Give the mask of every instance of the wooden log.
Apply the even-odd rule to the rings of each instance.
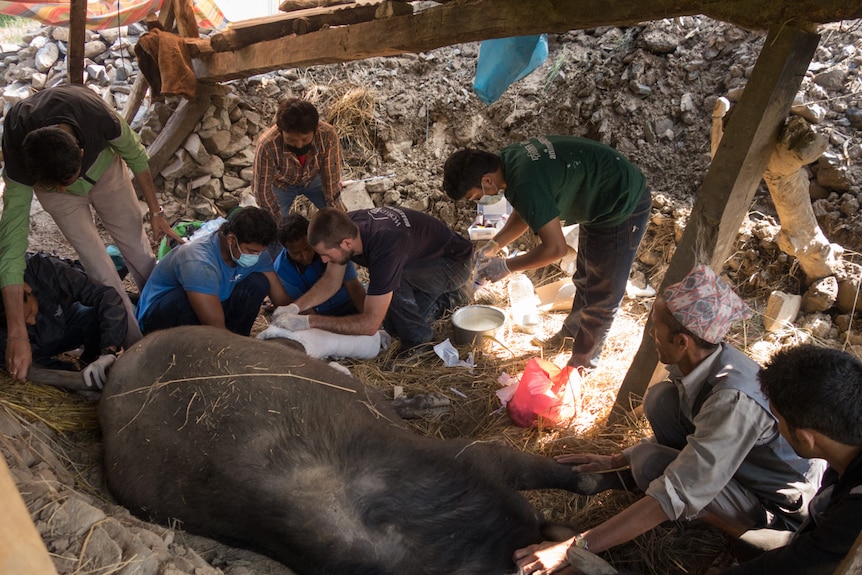
[[[768,161],[778,141],[779,133],[818,44],[819,34],[782,24],[776,24],[770,31],[740,102],[735,108],[695,203],[681,241],[675,252],[658,293],[667,286],[680,280],[696,263],[706,263],[719,272],[731,252],[741,224],[747,213]],[[618,393],[615,406],[608,420],[609,426],[618,422],[625,416],[634,397],[642,397],[658,362],[658,358],[650,331],[652,324],[651,317],[647,322],[641,343]]]
[[[283,12],[289,12],[308,9],[326,7],[353,3],[354,0],[284,0],[279,6],[279,10]]]
[[[210,98],[216,88],[208,85],[198,85],[196,97],[192,100],[183,100],[177,108],[153,143],[148,148],[150,172],[154,175],[158,174],[167,164],[173,154],[185,140],[196,124],[200,121],[210,104]]]
[[[136,78],[129,95],[123,114],[125,121],[130,124],[136,115],[147,93],[149,86],[143,74],[139,73]]]
[[[83,84],[83,70],[85,33],[86,23],[87,0],[71,0],[70,9],[70,30],[67,56],[68,74],[69,82],[73,84]]]
[[[833,0],[683,0],[622,1],[584,0],[574,9],[571,0],[537,0],[533,2],[518,0],[462,0],[437,6],[414,14],[324,29],[314,33],[259,42],[231,51],[219,52],[193,60],[197,79],[204,82],[225,81],[275,70],[351,61],[378,56],[390,56],[408,52],[417,52],[460,43],[495,38],[543,33],[558,33],[607,25],[614,26],[632,25],[651,20],[701,14],[749,28],[766,29],[775,22],[802,27],[808,22],[823,23],[862,17],[862,5],[859,1]]]
[[[821,230],[814,214],[809,191],[809,180],[806,166],[819,158],[828,147],[828,140],[822,135],[815,133],[803,118],[794,115],[782,130],[778,144],[772,154],[763,176],[773,200],[781,227],[777,240],[778,246],[783,252],[796,257],[809,282],[832,275],[838,268],[842,248],[832,245]]]
[[[834,573],[834,575],[859,575],[862,571],[862,533],[860,533],[848,554],[839,566]]]
[[[711,157],[714,157],[719,145],[724,132],[724,119],[730,108],[730,102],[726,97],[721,97],[716,100],[712,117],[711,142]]]
[[[234,50],[256,43],[285,37],[293,34],[300,35],[320,30],[326,27],[351,25],[369,21],[379,18],[386,18],[394,16],[413,15],[412,6],[403,3],[386,0],[380,2],[340,5],[330,7],[306,9],[285,14],[251,19],[233,24],[228,30],[212,36],[210,42],[216,52]]]
[[[34,525],[29,512],[12,478],[5,459],[0,456],[0,518],[0,573],[38,575],[58,575],[40,535]]]
[[[198,38],[200,36],[194,11],[192,0],[173,0],[174,13],[179,34],[181,36],[189,38]]]

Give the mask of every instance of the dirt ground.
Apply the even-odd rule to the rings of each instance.
[[[550,37],[550,56],[541,68],[510,88],[497,103],[485,107],[471,91],[479,44],[453,46],[423,53],[281,72],[232,83],[249,106],[271,119],[276,101],[266,90],[276,76],[292,95],[313,98],[324,111],[345,86],[371,90],[373,115],[367,127],[345,141],[346,178],[395,174],[366,187],[377,204],[405,206],[433,213],[464,235],[475,214],[475,207],[451,202],[441,191],[442,165],[449,153],[465,145],[493,150],[535,134],[571,134],[598,139],[617,148],[643,170],[655,195],[652,221],[633,271],[636,284],[658,286],[709,165],[711,112],[718,97],[726,96],[735,102],[750,75],[765,36],[696,16],[631,27],[574,31]],[[259,556],[235,550],[175,530],[143,524],[112,504],[102,485],[97,436],[91,419],[62,434],[41,424],[21,424],[18,416],[0,410],[3,451],[28,502],[61,573],[115,573],[264,575],[290,573],[285,568]],[[827,26],[801,93],[805,104],[821,106],[825,116],[814,128],[830,139],[829,151],[846,171],[847,188],[826,189],[817,215],[827,236],[847,249],[845,257],[853,261],[862,249],[860,225],[862,135],[856,114],[862,106],[862,32],[857,21]],[[758,193],[740,237],[727,277],[755,310],[762,313],[770,288],[799,293],[806,286],[802,272],[775,247],[776,213],[764,186]],[[445,436],[486,433],[490,425],[511,444],[550,453],[574,446],[579,436],[602,439],[597,412],[567,431],[548,434],[514,431],[501,414],[488,415],[492,389],[461,381],[450,384],[483,405],[456,404],[450,422],[416,429]],[[626,299],[596,379],[605,383],[596,401],[609,405],[640,338],[650,299]],[[828,329],[793,328],[777,334],[764,334],[760,316],[733,334],[733,341],[760,361],[779,345],[812,339],[839,347],[836,313],[827,310]],[[120,554],[106,543],[101,555],[87,550],[94,532],[76,524],[63,532],[54,521],[58,500],[81,500],[105,516],[107,539],[119,540],[118,531],[131,541]],[[665,552],[654,539],[635,544],[625,553],[607,555],[611,561],[643,573],[704,573],[709,562],[700,557],[671,567],[655,560]],[[36,208],[31,223],[31,247],[74,257],[47,215]],[[513,370],[537,350],[508,331],[506,342],[517,353],[482,355],[489,371]],[[546,512],[569,520],[585,506],[569,497],[562,503],[536,500]],[[554,267],[530,273],[537,286],[560,277],[561,272]],[[840,82],[824,85],[814,81],[819,75],[836,70],[842,72]],[[562,321],[561,313],[544,317],[543,333],[552,333]],[[47,473],[51,476],[54,498],[33,486]],[[700,541],[689,533],[678,533],[669,545],[683,549],[685,540]],[[138,549],[151,562],[128,563],[127,549]],[[431,356],[409,369],[437,369],[440,361]],[[621,439],[608,439],[600,449],[612,449]],[[714,556],[721,548],[714,537],[708,545]],[[519,242],[524,248],[536,241],[528,236]],[[35,443],[64,457],[47,455]],[[810,171],[816,180],[818,165]],[[360,374],[364,366],[351,365]]]

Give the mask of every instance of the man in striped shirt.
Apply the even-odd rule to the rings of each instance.
[[[287,215],[297,195],[305,195],[318,209],[327,206],[345,210],[340,195],[341,168],[342,156],[337,133],[330,124],[320,121],[318,111],[311,103],[297,98],[288,98],[280,103],[276,116],[276,124],[261,135],[256,147],[253,171],[253,190],[259,205],[271,213],[276,222]]]

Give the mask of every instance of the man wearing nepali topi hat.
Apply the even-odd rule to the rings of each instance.
[[[561,543],[548,542],[518,550],[514,555],[522,573],[553,573],[566,565],[566,552],[572,544],[595,553],[626,542],[668,520],[703,520],[737,537],[749,529],[767,527],[795,532],[805,517],[807,505],[815,493],[823,470],[823,461],[799,458],[780,434],[777,422],[758,384],[759,365],[723,340],[733,321],[750,318],[752,311],[708,266],[698,265],[681,281],[666,288],[656,299],[652,311],[652,335],[661,362],[668,366],[668,379],[649,387],[642,406],[655,435],[615,455],[575,454],[557,456],[558,463],[572,464],[575,472],[606,472],[595,493],[608,489],[626,489],[643,492],[645,496],[612,518]]]

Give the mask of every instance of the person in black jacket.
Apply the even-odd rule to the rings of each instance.
[[[791,573],[805,575],[831,575],[848,553],[862,530],[862,362],[844,352],[812,345],[803,345],[779,351],[759,374],[761,386],[779,423],[780,432],[800,456],[825,459],[829,464],[816,497],[809,504],[809,518],[794,535],[787,545],[765,552],[755,559],[724,571],[728,575],[758,575]],[[771,540],[765,529],[744,534],[741,539],[758,547]]]
[[[26,254],[23,301],[28,335],[35,365],[52,369],[68,367],[68,363],[57,360],[54,356],[84,346],[80,361],[86,365],[82,373],[86,387],[102,389],[107,372],[120,351],[127,333],[128,318],[122,299],[113,287],[94,285],[82,269],[57,257],[42,253]],[[5,322],[0,322],[0,345],[5,349],[9,340]],[[0,362],[5,358],[5,353],[0,353]]]

